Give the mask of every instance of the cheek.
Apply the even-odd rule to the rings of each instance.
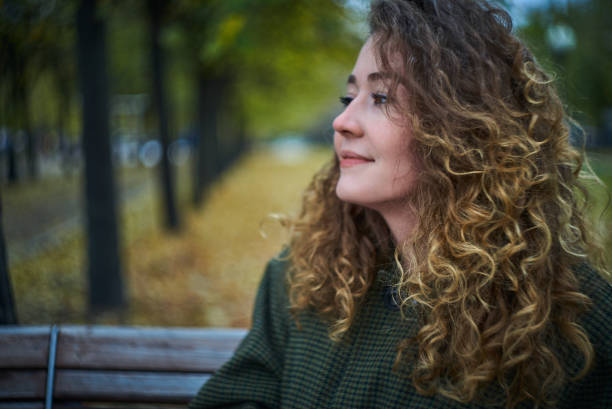
[[[393,186],[392,190],[397,191],[409,191],[414,184],[420,170],[420,164],[414,152],[410,135],[396,133],[393,141],[390,139],[384,148],[386,156],[389,160],[386,163],[386,174],[393,182]]]
[[[340,138],[338,135],[338,133],[334,132],[333,139],[333,143],[335,152],[338,153],[339,148],[340,144]]]
[[[413,166],[413,156],[411,146],[411,135],[404,130],[399,129],[396,127],[388,126],[385,128],[380,128],[380,133],[382,137],[378,139],[377,147],[380,154],[383,155],[387,163],[392,163],[397,171],[402,171]]]
[[[409,193],[413,188],[417,181],[420,171],[420,167],[418,163],[415,159],[414,153],[410,151],[404,153],[405,155],[402,164],[398,169],[397,176],[397,181],[398,189],[405,193]]]

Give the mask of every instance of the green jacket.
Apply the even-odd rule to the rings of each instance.
[[[201,389],[196,397],[189,405],[189,409],[219,408],[455,408],[481,408],[476,404],[463,404],[439,395],[424,396],[416,392],[409,378],[402,377],[392,369],[399,341],[416,333],[418,326],[417,319],[402,319],[400,313],[388,301],[389,292],[384,280],[378,279],[369,292],[356,320],[343,341],[335,343],[328,338],[328,326],[313,313],[304,313],[299,318],[300,330],[289,313],[285,277],[286,262],[273,259],[268,265],[258,291],[253,318],[253,327],[234,355]],[[559,398],[559,408],[576,409],[612,409],[612,288],[597,272],[585,266],[577,270],[584,284],[583,291],[593,299],[594,307],[583,318],[582,324],[587,331],[596,353],[594,369],[577,383],[570,383]],[[568,362],[578,364],[578,360],[568,356]],[[523,408],[533,406],[524,402]]]

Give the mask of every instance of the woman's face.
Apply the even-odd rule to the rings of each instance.
[[[418,167],[410,148],[412,137],[410,129],[407,125],[402,125],[396,118],[392,119],[388,116],[392,109],[386,110],[387,92],[383,79],[385,75],[378,68],[373,48],[372,39],[368,39],[361,50],[352,73],[349,77],[347,85],[347,95],[342,99],[347,108],[333,121],[334,135],[334,147],[340,163],[340,177],[336,187],[336,194],[342,200],[382,211],[389,207],[402,206],[416,180]],[[400,89],[396,94],[400,97],[406,97],[406,92]]]

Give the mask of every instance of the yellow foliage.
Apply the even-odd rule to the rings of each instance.
[[[246,20],[244,16],[236,14],[231,14],[221,21],[218,27],[215,37],[203,45],[201,50],[200,57],[202,62],[212,61],[218,58],[232,47],[238,35],[242,30],[245,24]]]
[[[22,261],[11,267],[19,320],[22,324],[58,323],[92,323],[140,325],[240,327],[249,326],[255,292],[266,262],[279,252],[286,238],[284,230],[273,221],[265,218],[272,213],[293,214],[298,211],[302,192],[313,174],[331,155],[328,150],[313,151],[289,162],[282,161],[272,152],[261,149],[245,156],[212,187],[205,205],[199,211],[187,211],[183,205],[183,231],[179,234],[168,234],[159,227],[154,175],[147,181],[147,194],[141,199],[136,199],[122,210],[122,232],[124,275],[129,304],[127,310],[88,318],[86,311],[86,267],[82,234],[76,233],[68,240],[40,254],[34,259]],[[188,196],[188,167],[179,175],[181,195]],[[267,238],[261,237],[264,229]]]

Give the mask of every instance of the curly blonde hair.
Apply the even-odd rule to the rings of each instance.
[[[301,215],[291,222],[289,293],[293,313],[312,308],[330,322],[330,336],[338,341],[351,325],[380,265],[388,262],[395,253],[400,274],[397,285],[403,307],[411,300],[424,312],[418,335],[399,344],[396,366],[409,365],[413,384],[423,394],[439,393],[462,402],[474,401],[490,384],[503,388],[507,409],[525,400],[547,405],[569,378],[582,376],[590,367],[594,353],[588,337],[577,318],[589,305],[590,299],[580,291],[575,266],[588,261],[603,269],[601,253],[586,253],[600,248],[584,217],[588,196],[578,177],[585,164],[582,153],[571,146],[569,138],[571,123],[548,75],[541,69],[525,46],[512,34],[509,14],[480,0],[378,0],[372,4],[370,26],[379,64],[385,72],[391,72],[388,101],[411,121],[414,153],[420,158],[422,169],[408,203],[417,216],[417,226],[409,240],[396,246],[382,217],[376,211],[338,200],[335,191],[340,169],[336,158],[316,175],[304,195]],[[583,357],[584,367],[581,373],[567,373],[556,346],[562,338]],[[399,106],[400,98],[394,98],[401,86],[410,92],[410,107]]]

